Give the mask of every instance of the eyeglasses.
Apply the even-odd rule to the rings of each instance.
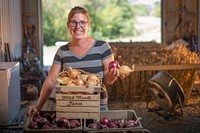
[[[78,23],[81,27],[85,27],[87,22],[88,21],[82,21],[76,22],[78,21],[71,20],[69,23],[71,27],[74,27],[78,25]]]

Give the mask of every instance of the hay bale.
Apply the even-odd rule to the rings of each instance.
[[[116,59],[119,56],[123,57],[120,63],[121,64],[131,66],[134,64],[143,65],[165,65],[188,64],[199,64],[199,55],[196,53],[192,52],[182,44],[179,44],[167,46],[162,44],[154,43],[149,42],[151,43],[144,42],[146,43],[133,43],[135,44],[127,43],[111,43],[111,46],[114,50]],[[109,100],[112,101],[117,99],[124,101],[131,101],[135,99],[135,98],[139,98],[143,99],[147,97],[148,95],[147,88],[146,84],[149,79],[155,75],[158,71],[137,71],[132,73],[127,77],[123,80],[119,78],[113,85],[109,86],[107,86],[109,95]],[[184,93],[185,92],[190,88],[192,83],[194,82],[193,77],[195,77],[196,70],[182,70],[178,71],[174,70],[169,70],[171,71],[166,71],[170,74],[177,80],[184,89]]]

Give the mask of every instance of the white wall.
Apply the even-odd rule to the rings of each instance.
[[[5,47],[4,44],[7,43],[8,43],[10,48],[11,57],[14,59],[21,57],[22,36],[22,32],[21,13],[21,0],[0,0],[0,36],[3,46],[2,48],[3,52]]]

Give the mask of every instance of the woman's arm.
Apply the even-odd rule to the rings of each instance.
[[[43,106],[51,94],[52,91],[55,87],[56,81],[56,77],[59,73],[61,70],[61,66],[57,64],[53,64],[43,85],[42,88],[40,95],[39,100],[36,106],[36,109],[41,110]]]

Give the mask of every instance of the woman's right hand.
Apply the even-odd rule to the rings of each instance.
[[[30,106],[29,105],[28,110],[26,114],[27,117],[31,115],[36,115],[34,114],[38,113],[39,110],[34,106]]]

